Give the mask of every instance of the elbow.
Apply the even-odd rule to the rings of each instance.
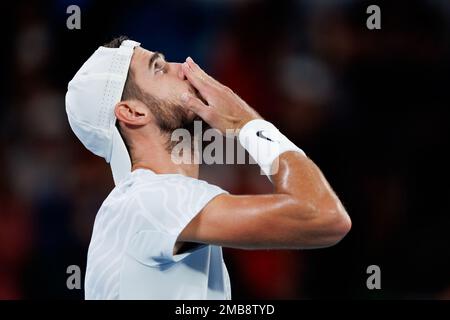
[[[324,237],[322,240],[325,247],[333,246],[340,242],[350,231],[352,226],[351,220],[345,209],[341,205],[341,208],[334,209],[324,213],[323,215],[324,219],[324,224],[322,229]]]
[[[311,208],[312,215],[307,219],[300,222],[293,241],[289,244],[289,248],[304,249],[316,249],[330,247],[337,244],[348,234],[352,227],[352,223],[350,218],[343,206],[339,204],[340,205],[326,208]]]
[[[311,227],[310,240],[309,245],[303,248],[313,249],[330,247],[337,244],[348,234],[351,229],[352,223],[350,217],[342,206],[339,208],[318,210],[315,221]]]
[[[350,218],[342,204],[338,200],[332,203],[328,202],[326,205],[318,206],[314,204],[303,202],[300,206],[295,208],[292,212],[296,212],[293,216],[299,217],[296,223],[290,221],[288,234],[283,236],[282,248],[301,249],[316,249],[330,247],[339,243],[351,230],[352,223]]]

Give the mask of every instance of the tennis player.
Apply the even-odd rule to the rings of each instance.
[[[97,49],[69,82],[66,97],[66,110],[71,128],[87,149],[106,160],[111,166],[115,187],[103,203],[96,216],[89,248],[85,281],[85,299],[232,299],[229,277],[222,255],[222,247],[250,249],[308,249],[332,246],[341,240],[350,230],[351,221],[343,206],[319,169],[307,156],[272,124],[265,120],[230,89],[209,76],[189,57],[182,63],[167,62],[162,54],[144,49],[135,41],[120,37]],[[232,195],[219,187],[198,179],[198,163],[175,163],[171,156],[173,131],[180,128],[191,129],[194,121],[199,118],[222,133],[232,129],[238,132],[237,139],[259,165],[273,184],[273,193],[261,195]]]

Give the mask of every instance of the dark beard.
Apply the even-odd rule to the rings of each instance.
[[[171,134],[177,129],[183,129],[187,130],[192,138],[192,150],[193,150],[195,140],[199,139],[203,136],[203,132],[211,127],[207,123],[203,122],[201,118],[196,115],[193,119],[189,118],[188,113],[184,108],[175,102],[167,101],[163,101],[146,94],[145,96],[144,103],[149,107],[162,134],[167,137],[166,146],[166,150],[170,153],[178,141],[171,141]],[[201,135],[196,135],[194,130],[196,121],[202,121],[202,130]]]

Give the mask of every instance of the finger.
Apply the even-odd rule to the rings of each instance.
[[[201,93],[203,97],[205,97],[207,92],[206,92],[209,85],[206,78],[193,71],[186,62],[182,64],[182,67],[184,74],[191,84]]]
[[[207,79],[212,83],[216,85],[221,85],[218,81],[205,72],[199,65],[195,63],[191,57],[187,57],[186,61],[188,65],[193,71],[195,73],[199,75],[199,76]]]
[[[210,115],[211,109],[210,107],[204,104],[201,100],[194,96],[188,93],[183,93],[181,96],[182,105],[192,111],[203,119],[203,120],[208,121]]]

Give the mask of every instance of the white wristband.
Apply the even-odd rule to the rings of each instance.
[[[285,136],[270,122],[260,119],[256,119],[250,121],[243,126],[239,133],[239,142],[248,152],[253,159],[257,162],[261,169],[270,179],[270,175],[276,174],[278,170],[278,157],[283,153],[289,151],[295,151],[305,155],[303,151],[294,144]]]

